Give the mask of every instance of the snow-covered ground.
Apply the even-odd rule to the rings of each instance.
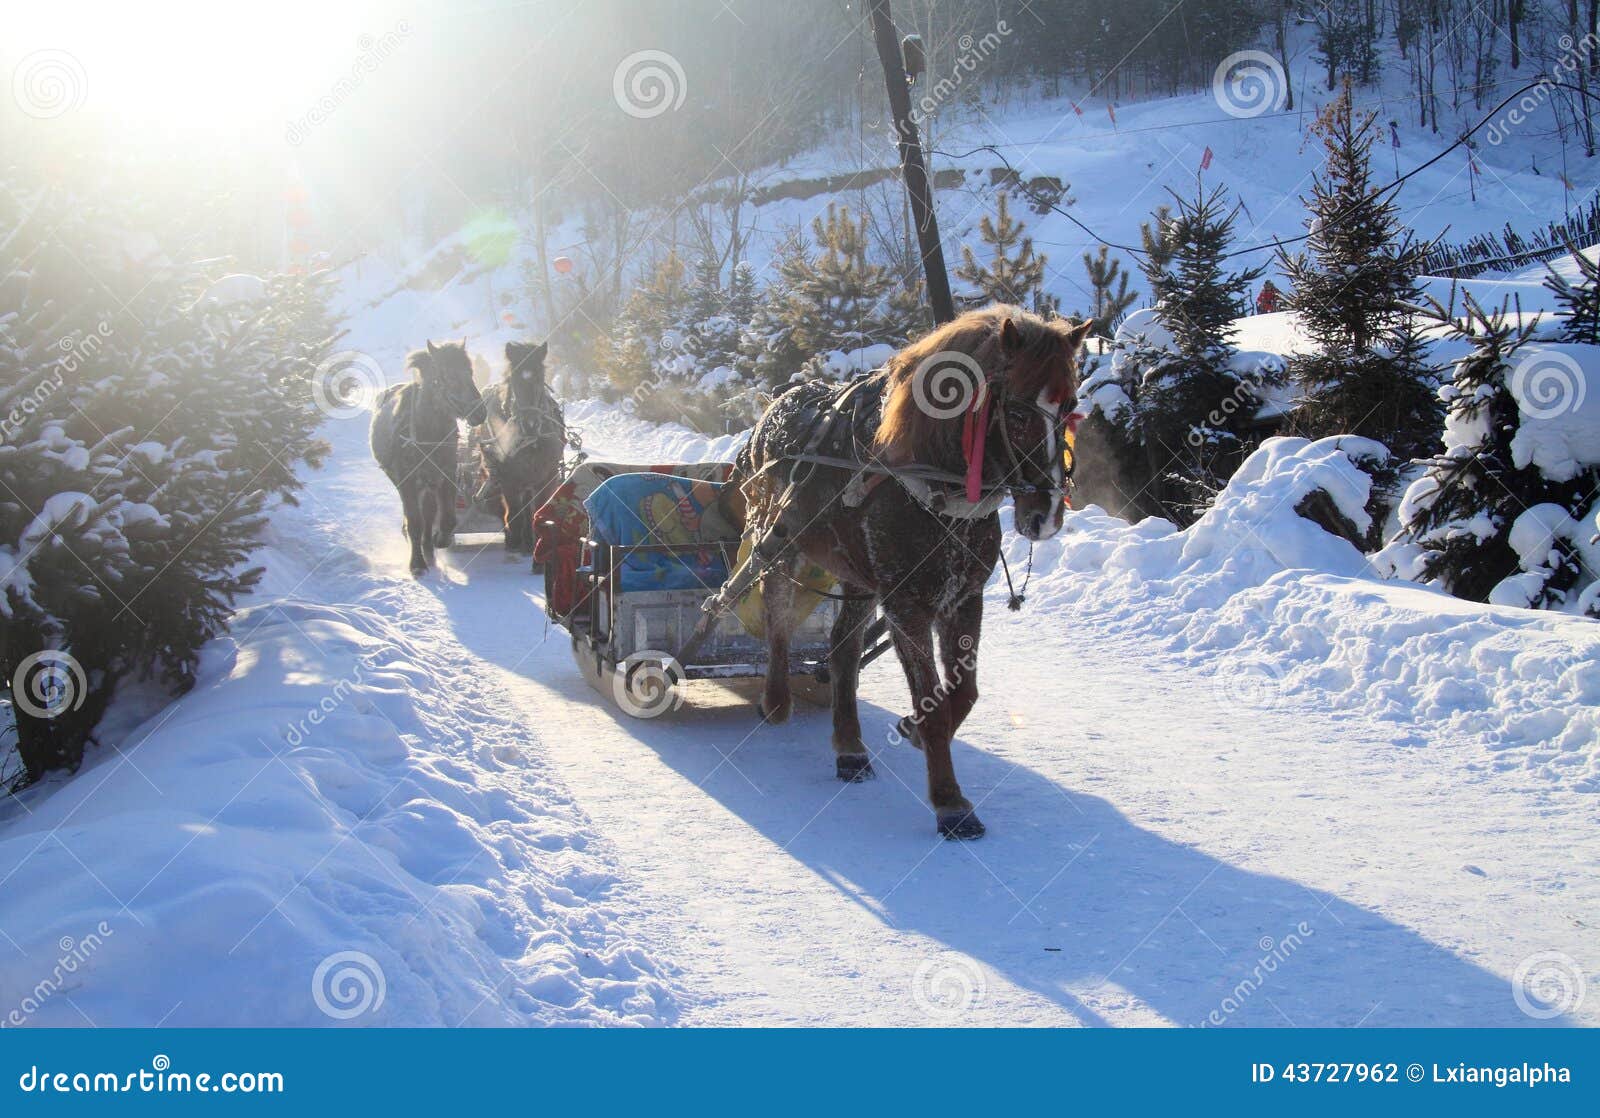
[[[397,501],[365,454],[362,420],[331,421],[335,455],[300,508],[275,517],[267,586],[210,656],[193,694],[97,751],[77,777],[33,790],[0,822],[0,1016],[31,1024],[631,1023],[1468,1025],[1537,1023],[1518,1006],[1560,997],[1557,980],[1600,971],[1600,872],[1594,863],[1598,640],[1587,621],[1465,605],[1425,590],[1289,569],[1308,553],[1283,553],[1286,532],[1331,555],[1341,546],[1262,501],[1294,468],[1267,469],[1213,520],[1179,536],[1154,523],[1132,529],[1087,509],[1038,554],[1028,608],[1016,615],[991,602],[984,642],[983,695],[955,750],[960,777],[992,828],[980,844],[937,840],[924,798],[921,756],[888,736],[906,701],[898,667],[884,660],[865,673],[863,719],[881,779],[854,787],[833,780],[826,711],[805,708],[784,728],[762,727],[748,706],[698,697],[671,718],[633,722],[587,688],[538,606],[539,582],[497,548],[458,551],[422,582],[407,576]],[[724,457],[731,445],[582,403],[569,412],[596,453],[630,459]],[[1555,1019],[1600,1022],[1593,997]]]

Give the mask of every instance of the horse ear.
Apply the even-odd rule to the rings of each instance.
[[[522,347],[521,343],[514,341],[509,341],[505,344],[504,351],[507,362],[514,368],[518,363],[518,354]]]
[[[548,349],[548,340],[532,348],[532,356],[537,360],[541,361],[546,357]]]
[[[467,337],[463,336],[461,340],[460,345],[461,349],[465,352],[467,347],[466,345],[467,341]]]
[[[1022,344],[1021,334],[1013,318],[1007,317],[1003,322],[1001,328],[1001,339],[1003,351],[1009,354],[1013,354],[1021,348]]]
[[[1091,317],[1068,331],[1068,340],[1074,349],[1080,348],[1091,332],[1095,322]]]
[[[437,357],[439,351],[430,338],[426,343],[426,351],[430,357]]]

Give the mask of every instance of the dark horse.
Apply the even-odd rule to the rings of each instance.
[[[437,346],[429,340],[425,350],[414,351],[406,358],[413,380],[386,387],[376,400],[370,431],[372,454],[401,494],[405,530],[411,544],[410,571],[420,576],[434,559],[434,547],[451,547],[455,530],[459,436],[457,419],[476,425],[485,421],[485,405],[472,379],[472,368],[464,341]]]
[[[561,407],[546,386],[544,362],[548,343],[507,342],[505,349],[508,367],[505,379],[489,388],[484,394],[488,420],[477,434],[490,480],[502,499],[506,551],[532,554],[534,543],[532,513],[544,504],[557,484],[566,435]]]
[[[833,745],[839,779],[856,782],[873,775],[856,708],[864,630],[880,605],[910,688],[914,713],[901,721],[899,731],[925,753],[930,797],[941,835],[976,839],[985,828],[955,779],[950,742],[977,699],[976,661],[985,587],[1000,554],[1001,528],[996,506],[1009,491],[1017,530],[1029,540],[1045,540],[1061,528],[1064,509],[1064,440],[1076,407],[1078,352],[1090,326],[1042,319],[1013,307],[999,306],[967,313],[902,350],[882,369],[845,391],[816,381],[782,393],[758,423],[737,467],[757,539],[775,524],[780,547],[760,580],[770,649],[762,712],[767,721],[783,721],[790,713],[788,628],[796,567],[802,555],[835,575],[846,598],[832,632]],[[829,414],[838,414],[837,436],[819,445],[815,432]]]

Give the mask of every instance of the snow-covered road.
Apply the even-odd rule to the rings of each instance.
[[[112,723],[82,773],[32,789],[0,823],[0,1017],[25,1024],[496,1024],[500,1023],[1277,1025],[1538,1024],[1549,1001],[1571,1007],[1562,1020],[1596,1024],[1600,964],[1600,876],[1593,855],[1599,797],[1572,790],[1589,778],[1583,749],[1466,741],[1445,721],[1379,719],[1357,701],[1370,676],[1408,710],[1480,640],[1490,705],[1538,705],[1523,676],[1590,699],[1588,623],[1515,612],[1495,620],[1436,596],[1391,603],[1369,582],[1353,607],[1317,577],[1274,578],[1245,593],[1189,578],[1186,603],[1153,581],[1113,593],[1107,536],[1045,554],[1028,609],[1014,615],[992,602],[983,639],[980,703],[956,743],[957,772],[990,828],[976,844],[939,841],[923,793],[922,756],[887,739],[907,700],[898,666],[885,658],[863,676],[863,723],[880,779],[860,786],[834,780],[826,711],[802,705],[785,727],[761,726],[749,706],[699,694],[673,716],[635,722],[587,687],[539,605],[540,582],[497,546],[458,549],[422,581],[408,576],[397,499],[366,453],[364,421],[330,421],[334,453],[297,508],[274,515],[267,579],[228,639],[215,644],[196,690],[140,727]],[[725,455],[729,446],[583,405],[573,408],[594,454],[638,461]],[[1140,618],[1194,613],[1206,624],[1141,626]],[[1221,640],[1256,657],[1244,664],[1205,649]],[[1330,702],[1312,670],[1344,680]],[[1402,656],[1395,633],[1425,642]]]
[[[538,613],[538,582],[497,548],[453,553],[443,571],[417,584],[406,576],[390,498],[367,463],[345,458],[319,486],[369,495],[364,502],[334,500],[350,541],[390,589],[407,627],[462,647],[448,659],[477,669],[527,733],[520,747],[567,786],[628,885],[623,924],[672,970],[683,1023],[1355,1025],[1528,1023],[1508,979],[1525,959],[1555,950],[1592,972],[1600,958],[1591,920],[1599,909],[1589,797],[1550,799],[1463,780],[1452,750],[1395,747],[1392,732],[1291,702],[1243,710],[1226,682],[1083,619],[1046,609],[989,611],[981,673],[983,696],[957,747],[958,772],[992,829],[979,844],[940,842],[924,800],[921,755],[887,740],[906,699],[898,666],[883,660],[865,674],[863,719],[881,779],[856,787],[833,779],[826,711],[803,707],[784,728],[762,726],[748,706],[697,696],[678,714],[645,723],[627,718],[589,689],[572,666],[565,636]],[[638,425],[590,427],[590,448],[601,457],[654,458],[674,448]]]

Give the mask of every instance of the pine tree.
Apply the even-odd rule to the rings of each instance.
[[[1089,317],[1095,322],[1094,334],[1109,339],[1114,337],[1116,323],[1137,298],[1137,293],[1129,290],[1129,274],[1123,269],[1121,259],[1109,258],[1107,248],[1101,245],[1097,255],[1084,254],[1083,259],[1093,295],[1093,302]]]
[[[779,385],[798,375],[823,376],[821,356],[836,350],[848,352],[880,344],[901,346],[926,324],[918,287],[906,287],[890,268],[869,261],[866,218],[855,220],[848,209],[830,204],[826,213],[812,221],[814,249],[793,236],[780,249],[775,264],[777,274],[741,335],[741,365],[765,385]]]
[[[1024,234],[1025,224],[1010,215],[1007,193],[997,195],[997,211],[993,218],[986,215],[980,222],[981,237],[990,250],[989,260],[985,263],[977,259],[970,246],[963,246],[963,264],[955,270],[956,277],[975,288],[982,304],[999,303],[1021,306],[1033,305],[1041,292],[1047,257],[1034,251],[1032,239]]]
[[[1305,399],[1296,419],[1311,437],[1348,433],[1376,439],[1402,460],[1428,456],[1437,450],[1442,417],[1435,377],[1421,346],[1404,345],[1409,308],[1421,296],[1416,277],[1428,246],[1416,244],[1402,228],[1392,193],[1373,192],[1369,157],[1375,137],[1375,114],[1353,111],[1348,81],[1339,98],[1325,110],[1315,127],[1325,146],[1325,164],[1306,201],[1311,213],[1307,252],[1280,255],[1280,264],[1293,285],[1288,302],[1317,349],[1290,359],[1289,372]]]
[[[1573,282],[1552,267],[1543,285],[1552,291],[1565,312],[1561,340],[1575,343],[1600,344],[1600,266],[1582,250],[1569,246],[1570,257],[1580,272],[1577,282]]]
[[[1177,211],[1157,211],[1154,229],[1147,228],[1146,240],[1159,250],[1140,262],[1155,301],[1155,314],[1172,339],[1169,345],[1133,343],[1121,359],[1131,406],[1127,412],[1127,438],[1142,447],[1150,483],[1147,496],[1153,511],[1182,524],[1194,520],[1258,441],[1254,420],[1264,384],[1256,375],[1243,375],[1232,367],[1234,320],[1246,313],[1245,300],[1250,284],[1262,273],[1260,268],[1229,272],[1225,262],[1238,209],[1226,209],[1226,196],[1221,187],[1208,193],[1202,188],[1192,200],[1173,195]]]
[[[1488,312],[1468,296],[1463,319],[1434,304],[1433,318],[1445,327],[1452,338],[1469,343],[1471,351],[1457,363],[1450,383],[1442,392],[1450,415],[1444,451],[1408,490],[1402,503],[1401,543],[1421,546],[1420,568],[1402,573],[1439,581],[1450,593],[1472,600],[1541,607],[1566,605],[1582,580],[1594,576],[1584,568],[1579,549],[1593,536],[1594,495],[1600,484],[1600,467],[1590,464],[1548,472],[1517,450],[1524,425],[1543,421],[1543,416],[1526,414],[1517,397],[1519,371],[1540,360],[1538,354],[1519,355],[1535,328],[1504,307]],[[1517,544],[1530,554],[1519,555]]]
[[[177,692],[193,685],[201,645],[225,627],[237,597],[255,586],[262,572],[247,565],[270,498],[293,500],[299,463],[316,464],[328,449],[316,436],[315,379],[322,375],[335,330],[319,280],[279,276],[268,284],[268,302],[246,314],[204,306],[159,251],[138,267],[106,256],[102,246],[121,243],[140,215],[120,196],[121,168],[91,166],[85,159],[75,170],[72,188],[0,181],[0,241],[12,250],[0,279],[8,313],[0,322],[0,669],[11,696],[23,773],[0,774],[11,783],[80,764],[85,746],[122,680],[153,679]],[[158,243],[187,243],[185,232],[158,226],[144,231]],[[94,261],[96,284],[85,285],[80,261]],[[26,215],[14,203],[29,198]]]

